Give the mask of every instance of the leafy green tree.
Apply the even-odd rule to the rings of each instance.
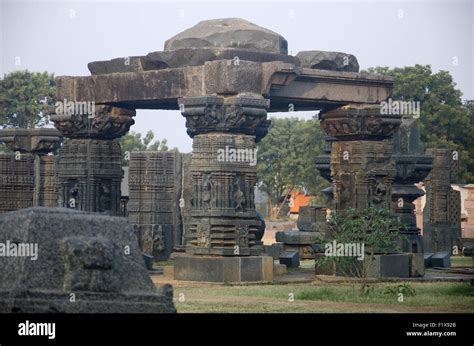
[[[283,119],[273,119],[268,133],[258,145],[258,162],[257,166],[259,183],[259,188],[268,195],[270,207],[274,212],[278,209],[278,203],[281,197],[295,188],[304,186],[311,193],[319,193],[321,189],[330,186],[328,182],[321,177],[315,167],[315,156],[323,154],[324,136],[317,119],[305,120],[294,118],[285,118]],[[275,212],[272,217],[278,217]]]
[[[0,126],[9,128],[14,127],[26,128],[43,127],[49,123],[48,115],[50,107],[55,104],[55,99],[56,89],[53,75],[46,72],[41,73],[25,71],[15,71],[5,76],[0,81]]]
[[[393,100],[420,101],[421,140],[429,147],[448,148],[459,152],[461,169],[456,182],[463,183],[474,182],[474,125],[474,105],[467,103],[463,105],[461,98],[462,94],[456,87],[451,75],[446,71],[432,72],[430,65],[417,65],[408,67],[398,68],[379,67],[367,69],[369,73],[380,73],[394,77]]]
[[[156,139],[153,143],[153,139],[155,138],[153,131],[149,130],[143,138],[141,133],[136,132],[132,131],[119,139],[122,150],[123,153],[137,151],[168,151],[167,139],[161,139],[163,140]],[[123,165],[128,166],[128,162],[125,158],[123,161]],[[173,148],[174,152],[179,150],[177,148]]]

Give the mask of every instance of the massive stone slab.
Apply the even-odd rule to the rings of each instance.
[[[176,311],[172,301],[172,289],[170,285],[166,285],[156,290],[145,268],[136,237],[126,219],[59,208],[31,208],[3,214],[0,218],[0,243],[32,244],[37,246],[36,261],[31,257],[0,257],[0,312],[47,313],[53,312],[68,313],[155,313]]]
[[[315,232],[295,231],[281,231],[276,233],[275,237],[277,242],[281,242],[287,244],[309,245],[314,243],[321,239],[322,239],[319,233]]]
[[[208,20],[200,22],[196,25],[172,37],[165,42],[164,51],[171,51],[184,48],[218,47],[225,48],[243,48],[253,50],[283,54],[287,54],[287,49],[288,43],[282,36],[272,31],[242,19],[236,18],[225,18],[221,19]]]
[[[61,100],[94,102],[98,104],[113,104],[121,107],[143,109],[179,109],[178,99],[184,97],[193,97],[214,94],[254,93],[268,96],[271,101],[269,111],[288,111],[288,105],[293,104],[295,110],[312,110],[317,109],[330,110],[348,103],[359,104],[372,104],[379,103],[390,97],[393,82],[392,78],[379,75],[364,75],[357,73],[300,68],[295,65],[278,61],[265,62],[241,61],[236,65],[233,60],[208,61],[205,65],[163,69],[159,70],[104,74],[82,77],[61,76],[56,78],[58,88],[57,99]]]

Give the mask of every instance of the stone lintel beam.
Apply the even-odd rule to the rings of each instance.
[[[296,111],[320,109],[324,111],[328,111],[349,104],[378,104],[392,96],[393,79],[388,76],[362,73],[322,70],[303,68],[299,68],[296,76],[290,82],[280,86],[275,83],[278,79],[274,76],[268,92],[271,103],[270,111],[288,111],[288,105],[291,103]],[[274,73],[277,77],[280,73]]]
[[[300,68],[292,64],[277,61],[261,63],[241,60],[237,63],[233,60],[217,60],[197,66],[138,72],[115,73],[80,77],[61,76],[56,78],[58,87],[57,100],[92,102],[99,104],[108,104],[131,109],[179,109],[177,99],[185,97],[193,97],[216,94],[221,95],[231,95],[250,93],[263,95],[271,101],[269,111],[287,111],[290,103],[294,105],[296,110],[315,109],[329,110],[350,103],[376,104],[390,97],[393,82],[390,77],[349,72],[314,70],[307,68]]]

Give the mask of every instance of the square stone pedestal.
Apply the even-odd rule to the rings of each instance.
[[[250,256],[232,257],[210,256],[195,256],[186,254],[178,257],[174,260],[174,280],[207,282],[228,283],[263,283],[272,282],[273,278],[273,258],[269,256]]]

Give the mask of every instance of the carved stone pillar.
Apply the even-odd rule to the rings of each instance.
[[[94,212],[102,212],[114,215],[120,215],[120,187],[123,174],[121,163],[122,155],[120,145],[115,139],[125,134],[134,122],[133,117],[136,111],[110,106],[95,106],[96,113],[92,115],[65,114],[51,116],[57,129],[67,138],[61,148],[58,162],[60,192],[59,203],[64,207]]]
[[[397,129],[401,122],[400,115],[381,115],[378,106],[345,106],[323,114],[321,122],[325,132],[333,138],[331,153],[331,177],[333,181],[333,201],[335,210],[344,210],[348,208],[363,209],[370,206],[391,209],[391,196],[392,184],[395,173],[395,167],[392,158],[392,144],[389,139]]]
[[[254,202],[254,186],[256,182],[256,163],[257,155],[256,144],[268,131],[269,122],[266,118],[269,101],[258,95],[239,95],[235,96],[212,96],[184,98],[179,100],[181,111],[186,120],[187,133],[193,138],[193,150],[190,168],[191,187],[184,189],[192,194],[185,199],[189,199],[191,204],[188,208],[189,214],[189,222],[186,226],[186,252],[191,254],[233,256],[260,255],[262,251],[262,243],[257,234],[260,223],[257,219]]]
[[[414,184],[421,182],[429,173],[432,167],[432,157],[424,154],[424,146],[420,139],[420,124],[418,119],[409,119],[404,119],[399,129],[393,137],[394,158],[396,171],[392,188],[392,199],[394,212],[405,226],[404,236],[401,240],[401,247],[404,252],[409,252],[418,253],[423,252],[422,239],[420,235],[420,230],[417,226],[416,221],[414,200],[424,195],[424,191]]]
[[[451,182],[459,167],[458,153],[448,149],[427,149],[426,154],[433,157],[433,167],[431,172],[425,180],[426,195],[426,204],[424,209],[423,232],[423,244],[425,252],[431,252],[446,251],[451,253],[455,244],[461,250],[461,201],[460,192],[454,190],[451,186]]]
[[[5,143],[13,153],[0,154],[0,212],[10,211],[34,206],[57,207],[57,182],[56,157],[48,154],[58,148],[61,140],[60,134],[56,129],[48,128],[27,129],[17,128],[0,130],[0,141]]]

